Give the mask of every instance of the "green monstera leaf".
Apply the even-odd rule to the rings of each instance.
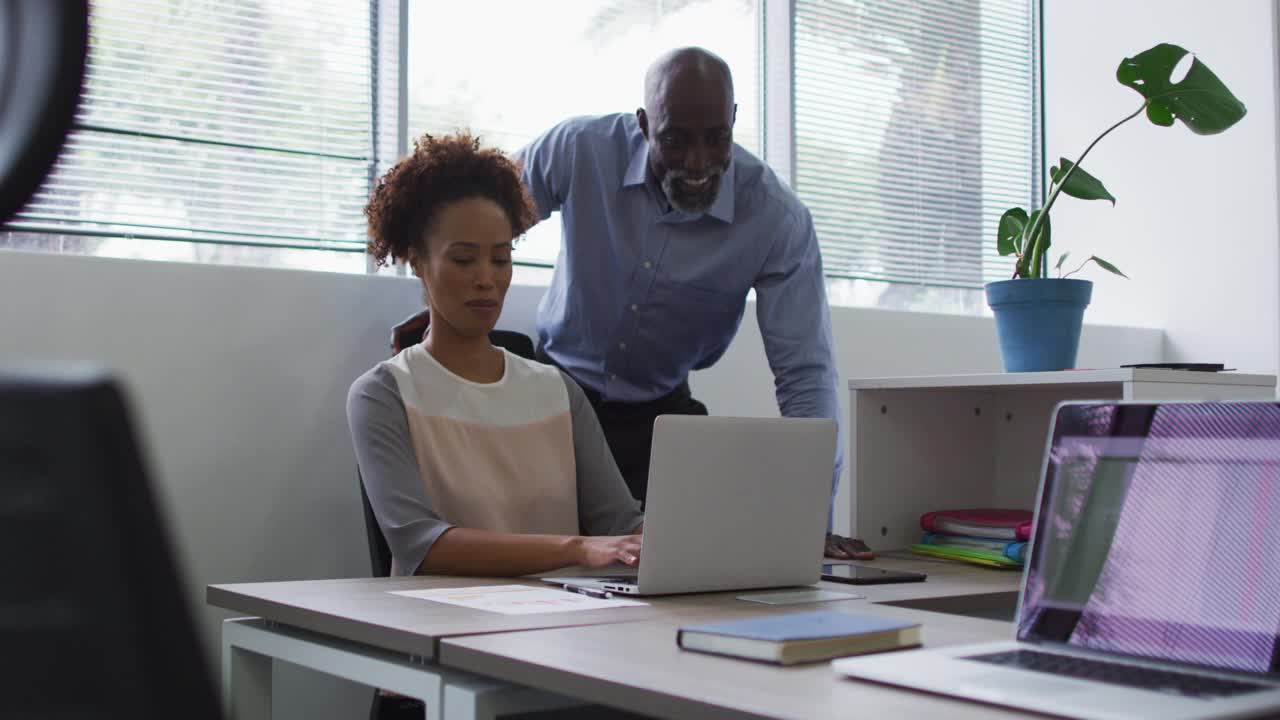
[[[1028,215],[1023,208],[1018,207],[1006,211],[999,221],[998,228],[998,251],[1001,256],[1005,256],[1016,253],[1021,254],[1022,239],[1028,220]]]
[[[1117,80],[1122,84],[1135,90],[1148,101],[1147,116],[1153,123],[1163,126],[1173,125],[1174,119],[1180,120],[1194,133],[1204,135],[1220,133],[1238,122],[1246,113],[1246,108],[1205,64],[1193,57],[1189,70],[1179,82],[1173,82],[1173,72],[1180,62],[1190,53],[1182,47],[1170,44],[1162,43],[1121,62],[1116,73]]]
[[[1082,167],[1076,166],[1066,158],[1061,158],[1059,165],[1051,168],[1050,175],[1052,180],[1055,184],[1062,183],[1062,179],[1066,177],[1066,182],[1062,186],[1062,191],[1069,196],[1086,200],[1093,200],[1097,199],[1108,200],[1114,206],[1116,201],[1114,197],[1097,178],[1086,172]]]

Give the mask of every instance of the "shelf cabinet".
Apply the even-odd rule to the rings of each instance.
[[[1125,368],[1099,370],[857,379],[850,381],[849,466],[849,509],[852,534],[880,551],[905,548],[920,539],[919,516],[931,510],[971,507],[1032,507],[1038,487],[1051,414],[1057,403],[1066,400],[1276,400],[1276,378],[1272,375],[1197,372],[1159,369]]]

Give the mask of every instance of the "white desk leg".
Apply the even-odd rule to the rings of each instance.
[[[584,703],[580,700],[481,676],[470,676],[460,673],[451,673],[444,678],[443,706],[443,720],[493,720],[500,715],[575,707]]]
[[[421,658],[383,650],[290,627],[270,624],[260,619],[244,618],[223,621],[222,640],[224,705],[231,720],[270,720],[272,660],[279,660],[425,701],[427,720],[493,720],[497,715],[572,707],[583,703],[579,700],[465,672],[444,668]]]
[[[224,626],[222,641],[222,701],[225,714],[233,720],[270,720],[272,711],[272,658],[234,645],[235,633],[227,631],[230,626]]]
[[[422,658],[385,650],[287,626],[271,624],[255,617],[225,620],[222,629],[224,688],[225,703],[232,720],[267,720],[270,716],[271,684],[271,661],[278,660],[373,687],[377,687],[424,701],[428,720],[438,720],[442,713],[442,675],[450,672]]]

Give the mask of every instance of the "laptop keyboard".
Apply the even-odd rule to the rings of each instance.
[[[1234,696],[1269,689],[1267,685],[1209,677],[1065,655],[1023,650],[965,657],[968,659],[1002,666],[1082,679],[1129,687],[1204,699]]]

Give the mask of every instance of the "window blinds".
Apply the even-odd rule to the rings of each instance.
[[[97,0],[91,5],[89,61],[80,111],[59,162],[40,193],[8,227],[13,230],[276,247],[362,251],[366,236],[362,212],[373,174],[395,154],[397,66],[376,67],[398,53],[377,21],[378,3],[327,0]]]
[[[1040,140],[1037,29],[1029,0],[796,0],[794,7],[795,188],[813,214],[828,276],[975,289],[987,280],[1007,278],[1013,266],[995,252],[995,227],[1003,211],[1039,196]]]

